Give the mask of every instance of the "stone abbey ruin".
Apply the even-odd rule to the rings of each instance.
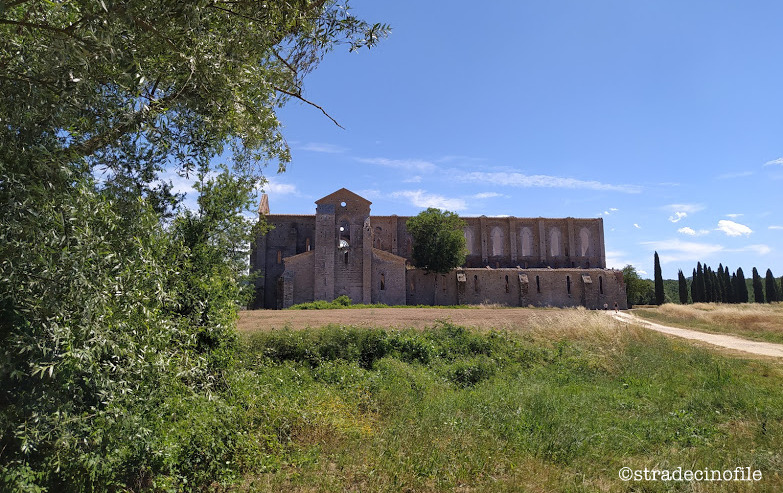
[[[251,271],[259,273],[255,308],[286,308],[296,304],[317,300],[332,300],[345,294],[356,303],[382,303],[390,305],[449,305],[491,303],[512,306],[548,306],[559,307],[582,306],[593,309],[618,306],[626,309],[626,292],[621,271],[606,268],[602,218],[587,219],[575,218],[464,217],[467,254],[465,265],[445,275],[424,272],[411,266],[413,241],[406,229],[407,216],[370,216],[370,201],[344,188],[316,201],[316,215],[281,215],[269,213],[268,199],[264,195],[258,213],[274,228],[257,237],[251,252]]]

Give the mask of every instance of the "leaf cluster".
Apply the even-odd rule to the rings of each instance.
[[[415,266],[429,272],[444,274],[455,268],[464,264],[466,256],[466,242],[463,232],[465,224],[456,213],[435,208],[429,208],[406,221],[406,227],[413,239],[413,247],[412,258]]]

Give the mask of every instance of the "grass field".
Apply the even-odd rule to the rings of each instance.
[[[635,314],[655,322],[708,332],[723,333],[731,334],[750,339],[779,343],[783,343],[783,303],[761,304],[752,303],[735,305],[729,304],[698,303],[690,305],[667,304],[654,308],[641,308],[632,310]]]
[[[530,310],[524,324],[501,331],[470,330],[442,321],[427,329],[386,329],[379,319],[375,329],[340,326],[295,330],[244,329],[244,351],[235,391],[254,396],[243,418],[258,432],[252,437],[256,460],[247,464],[243,491],[783,491],[783,367],[777,362],[733,358],[640,329],[622,327],[604,313],[581,310]],[[619,469],[733,469],[739,466],[760,470],[764,478],[757,483],[622,482],[618,477]]]

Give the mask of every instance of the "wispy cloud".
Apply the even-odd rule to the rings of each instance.
[[[701,260],[709,256],[721,252],[725,248],[721,245],[717,244],[683,241],[679,239],[675,238],[666,240],[641,243],[659,252],[661,263],[692,261]]]
[[[613,191],[625,193],[640,193],[642,188],[635,185],[621,185],[609,184],[596,181],[586,181],[573,178],[544,175],[528,175],[517,172],[471,172],[463,175],[459,179],[468,182],[475,182],[524,188],[552,188],[585,189],[604,191]]]
[[[484,193],[479,193],[472,196],[472,198],[479,199],[484,199],[502,197],[508,197],[508,196],[500,193],[494,192],[482,192]]]
[[[689,227],[683,227],[677,230],[679,233],[691,236],[701,236],[709,234],[709,230],[701,229],[697,231]]]
[[[783,226],[777,225],[771,225],[767,227],[769,228],[767,229],[774,230],[783,230]]]
[[[633,224],[634,228],[638,229],[642,229],[640,225],[636,223]]]
[[[312,142],[303,145],[297,148],[300,150],[323,153],[339,154],[347,151],[346,148],[331,144],[325,143],[320,143]]]
[[[263,192],[272,195],[285,195],[298,194],[298,189],[297,191],[296,185],[291,184],[283,183],[273,178],[269,178],[266,183],[262,184],[261,188]]]
[[[768,245],[760,244],[754,244],[752,245],[748,245],[744,247],[735,249],[727,249],[726,252],[751,252],[757,255],[765,255],[769,254],[772,250]]]
[[[669,217],[669,221],[673,223],[677,223],[678,222],[686,217],[687,217],[687,213],[682,211],[679,211],[674,213],[674,215]]]
[[[598,215],[603,215],[608,216],[613,213],[618,211],[620,209],[614,208],[609,208],[608,210],[602,211],[604,212]]]
[[[466,209],[466,204],[464,200],[456,198],[448,198],[440,195],[428,193],[423,190],[409,191],[400,191],[392,193],[391,196],[395,198],[403,198],[407,199],[414,205],[418,207],[427,208],[431,207],[455,211]]]
[[[744,215],[745,214],[739,213],[733,213],[731,214],[726,214],[726,217],[731,217],[729,218],[735,219]]]
[[[733,221],[725,220],[719,220],[717,230],[722,231],[727,235],[733,237],[745,235],[750,235],[753,231],[747,226]]]
[[[355,158],[359,162],[387,167],[419,172],[431,172],[436,170],[437,166],[433,163],[429,161],[418,159],[399,159],[377,158]]]
[[[409,177],[402,180],[403,183],[419,183],[422,181],[422,177],[418,175],[410,177]]]
[[[662,207],[662,209],[673,213],[679,212],[683,212],[687,214],[692,214],[700,211],[705,209],[705,206],[701,204],[694,204],[683,203],[679,204],[669,204]]]
[[[779,165],[783,166],[783,157],[781,157],[764,163],[764,166]]]

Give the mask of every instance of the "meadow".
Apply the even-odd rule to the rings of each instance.
[[[501,331],[465,328],[444,320],[424,329],[389,329],[379,319],[374,328],[336,325],[308,329],[244,330],[241,356],[228,384],[244,404],[241,420],[248,430],[242,480],[227,489],[245,491],[783,491],[783,394],[781,362],[732,357],[654,333],[616,323],[604,313],[569,308],[565,310],[529,310],[525,324]],[[762,471],[763,479],[755,483],[620,481],[619,469],[734,469],[740,466]]]
[[[668,303],[659,307],[653,308],[639,308],[632,311],[637,315],[658,323],[708,332],[723,333],[730,334],[745,338],[777,343],[783,343],[783,303],[762,304],[758,303],[731,304],[709,303],[700,303],[685,305]]]

